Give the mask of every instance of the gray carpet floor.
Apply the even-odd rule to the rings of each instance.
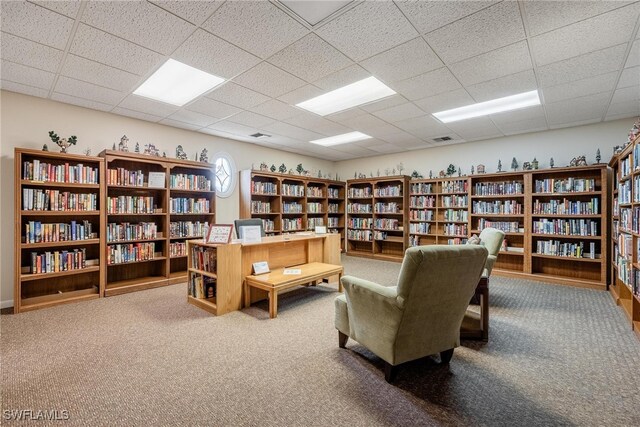
[[[604,292],[493,277],[491,284],[491,327],[489,343],[463,341],[449,366],[439,366],[432,357],[412,362],[401,368],[393,385],[385,383],[382,360],[351,340],[346,349],[339,349],[333,322],[334,285],[300,289],[280,297],[278,318],[269,321],[265,303],[216,318],[186,303],[184,284],[22,314],[1,316],[2,411],[20,409],[69,411],[69,421],[56,423],[40,422],[36,425],[147,426],[151,425],[190,426],[264,425],[269,426],[471,425],[504,426],[582,425],[640,426],[640,343],[609,295]],[[345,272],[389,285],[394,283],[400,264],[344,257]]]

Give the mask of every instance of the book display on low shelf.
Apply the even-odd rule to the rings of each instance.
[[[401,261],[409,242],[409,217],[408,213],[409,197],[408,176],[392,176],[383,178],[369,179],[356,179],[347,181],[347,254],[357,256],[363,256],[397,261]]]
[[[15,251],[14,312],[17,313],[60,304],[100,297],[104,286],[103,271],[106,264],[100,247],[101,237],[101,224],[104,219],[104,172],[102,158],[16,148],[15,153],[15,224],[14,231]]]
[[[637,138],[621,152],[613,157],[609,164],[612,169],[612,177],[613,185],[611,209],[612,213],[611,266],[611,278],[609,290],[617,305],[619,305],[631,323],[633,329],[640,338],[640,138]]]
[[[506,234],[494,268],[498,272],[502,270],[512,272],[528,273],[529,250],[525,240],[529,232],[529,223],[525,217],[525,212],[529,212],[529,198],[525,197],[526,188],[530,188],[530,173],[514,172],[510,173],[500,173],[471,176],[471,234],[479,234],[484,228],[491,227],[499,229]]]
[[[345,230],[345,183],[333,180],[296,175],[275,173],[265,171],[245,170],[240,172],[240,218],[258,218],[262,220],[264,229],[267,236],[313,230],[318,226],[327,226],[327,232],[340,234],[344,242]]]
[[[213,188],[213,171],[210,165],[197,162],[163,158],[134,153],[106,150],[99,154],[105,159],[107,172],[106,195],[107,220],[105,226],[104,252],[107,256],[105,296],[113,295],[186,281],[187,277],[186,239],[202,238],[208,223],[215,221],[215,192]]]

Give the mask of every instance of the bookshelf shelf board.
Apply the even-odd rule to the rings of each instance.
[[[343,226],[330,226],[326,228],[330,229],[342,229],[346,227]]]
[[[209,213],[211,212],[205,213],[197,213],[190,212],[186,213],[170,213],[171,216],[203,216],[214,215],[214,213]]]
[[[362,228],[352,227],[348,227],[349,230],[372,230],[372,228]]]
[[[464,191],[466,192],[452,192],[438,193],[442,196],[459,195],[468,195],[468,192]]]
[[[500,255],[517,256],[524,257],[524,252],[508,251],[504,251],[500,250],[499,253]]]
[[[299,229],[283,229],[282,232],[286,233],[299,232],[306,231],[305,229],[301,228]]]
[[[405,198],[401,195],[399,196],[374,196],[375,199],[401,199]]]
[[[501,214],[481,213],[472,213],[471,216],[474,217],[495,217],[514,218],[524,218],[524,214]]]
[[[123,185],[107,184],[107,189],[127,190],[148,191],[164,191],[167,189],[163,187],[155,187],[141,186],[127,185]]]
[[[461,238],[468,238],[468,235],[464,234],[465,235],[447,234],[441,234],[438,236],[444,237]]]
[[[413,223],[429,223],[438,222],[435,219],[433,220],[411,220],[408,222]]]
[[[25,180],[21,180],[20,184],[24,186],[52,187],[61,188],[74,188],[95,189],[100,189],[100,184],[74,183],[57,182],[37,181]]]
[[[438,222],[440,222],[446,224],[466,224],[469,222],[467,221],[454,221],[446,220],[442,220]]]
[[[421,236],[428,236],[435,237],[436,235],[437,234],[430,233],[424,234],[426,233],[410,233],[410,235]]]
[[[386,215],[400,216],[404,215],[404,212],[375,212],[375,215],[378,216],[388,216]]]
[[[107,216],[112,217],[136,217],[155,216],[166,216],[166,213],[160,212],[155,212],[153,213],[107,213]]]
[[[394,232],[403,232],[403,229],[391,229],[379,228],[375,228],[373,229],[377,231]],[[383,240],[385,239],[380,239]]]
[[[322,196],[306,196],[307,199],[318,200],[323,200],[326,198]]]
[[[346,198],[349,200],[369,200],[373,199],[373,196],[363,197],[350,197],[350,196]]]
[[[307,215],[323,215],[326,213],[324,212],[306,212]]]
[[[603,191],[586,191],[584,192],[568,192],[546,193],[535,193],[537,192],[532,193],[532,197],[565,197],[578,196],[601,195]]]
[[[107,241],[106,243],[107,245],[124,244],[135,243],[144,242],[148,242],[163,241],[167,239],[163,237],[156,237],[158,238],[144,239],[120,240],[118,241]]]
[[[532,253],[531,256],[537,258],[558,260],[567,261],[580,262],[597,263],[601,263],[603,259],[599,258],[592,259],[590,258],[583,258],[571,257],[552,255],[547,255]]]
[[[203,299],[197,298],[191,296],[187,296],[187,302],[213,314],[217,316],[217,308],[216,299],[214,298]]]
[[[472,200],[473,199],[488,199],[509,198],[522,198],[526,195],[525,194],[519,193],[515,194],[507,194],[485,195],[471,195]]]
[[[590,240],[601,240],[603,236],[590,236],[570,235],[552,234],[536,233],[532,233],[531,236],[533,237],[546,238],[567,239]]]
[[[423,207],[413,206],[409,206],[410,209],[417,210],[432,210],[438,209],[435,207]]]
[[[215,194],[215,190],[200,190],[188,189],[170,188],[170,192],[175,193],[179,193],[200,194],[211,195]]]
[[[276,212],[271,212],[267,213],[261,212],[251,212],[251,215],[280,215],[280,213]]]
[[[146,260],[133,261],[118,263],[111,264],[107,264],[107,267],[114,267],[125,266],[134,264],[138,264],[152,262],[163,261],[167,259],[167,257],[163,256],[156,256],[156,257]]]
[[[198,274],[209,277],[214,278],[214,279],[218,277],[216,273],[206,271],[193,268],[190,267],[188,270],[191,274],[192,273]]]
[[[410,196],[434,196],[438,194],[438,193],[433,192],[431,193],[409,193]]]
[[[27,311],[49,307],[72,302],[95,299],[100,297],[99,291],[97,287],[72,291],[27,298],[22,299],[21,311]]]
[[[53,278],[56,277],[69,276],[83,274],[98,272],[100,271],[100,267],[97,265],[80,269],[70,270],[57,272],[47,273],[30,274],[30,273],[25,274],[21,274],[20,279],[22,282]]]
[[[373,213],[369,212],[368,213],[362,212],[348,212],[349,215],[360,215],[373,216]]]
[[[295,215],[300,216],[305,215],[305,213],[303,212],[282,212],[281,215],[285,215],[290,216],[290,215],[297,216]]]
[[[170,259],[176,259],[187,258],[187,255],[173,255],[175,256],[170,256]]]
[[[284,199],[303,199],[306,197],[303,195],[282,195],[281,197]]]
[[[404,238],[402,237],[387,236],[385,239],[376,239],[376,241],[387,242],[394,243],[398,243],[403,244],[404,242]]]
[[[168,284],[168,279],[164,276],[145,276],[139,278],[115,281],[106,284],[105,296],[111,296],[144,289],[148,289],[161,286]]]
[[[576,218],[578,219],[583,218],[599,218],[602,216],[598,214],[550,214],[534,213],[530,216],[535,217],[542,217],[565,218]]]
[[[96,238],[94,239],[79,240],[63,241],[51,242],[29,243],[22,243],[21,246],[22,249],[32,249],[54,247],[80,246],[87,245],[94,245],[100,243],[100,239]]]
[[[251,196],[264,197],[278,197],[281,195],[277,193],[251,193]]]
[[[23,211],[19,212],[21,216],[99,216],[101,211],[72,211],[68,210],[64,211],[53,211],[31,210]]]
[[[373,243],[372,242],[372,240],[368,240],[356,239],[349,238],[346,240],[357,242]],[[350,250],[349,252],[351,252]]]
[[[507,236],[524,236],[525,233],[521,232],[505,232],[503,233]],[[473,234],[477,234],[481,233],[481,230],[471,230],[470,232]]]
[[[328,197],[328,200],[340,201],[344,201],[344,199],[342,198]]]
[[[186,240],[197,239],[201,239],[204,237],[202,236],[186,236],[182,237],[170,237],[170,240]]]

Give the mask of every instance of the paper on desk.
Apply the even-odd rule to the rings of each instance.
[[[286,268],[288,269],[284,269],[283,274],[286,275],[301,275],[301,269]]]

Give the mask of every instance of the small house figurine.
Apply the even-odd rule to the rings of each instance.
[[[185,160],[187,160],[187,155],[182,146],[183,145],[178,145],[176,148],[176,159]]]
[[[497,169],[498,172],[502,172],[502,164],[500,159],[499,158]]]
[[[550,159],[550,168],[553,168],[554,166],[554,160],[552,156]]]
[[[471,175],[474,175],[474,167],[472,164],[471,169]]]
[[[125,136],[127,135],[123,135],[118,145],[118,151],[128,152],[128,143],[129,139]]]
[[[260,171],[268,171],[268,166],[265,162],[261,162],[260,167]]]
[[[441,170],[439,173],[439,177],[443,178],[447,176],[444,170]]]
[[[597,149],[596,155],[595,160],[596,158],[596,163],[599,164],[601,160],[601,156],[600,149]]]
[[[199,161],[203,163],[208,163],[208,151],[205,147],[201,152],[200,156]]]
[[[138,142],[137,141],[135,147],[134,152],[136,153],[140,153],[140,147]]]
[[[485,165],[481,164],[478,164],[476,172],[479,174],[484,174],[485,172]]]
[[[538,162],[536,157],[534,157],[533,162],[532,160],[531,165],[533,170],[537,170],[539,167],[539,162]]]
[[[433,172],[431,169],[429,172],[429,179],[433,179]]]
[[[532,166],[530,162],[523,162],[523,166],[522,164],[523,170],[532,170]]]
[[[511,165],[511,167],[513,171],[517,171],[519,166],[517,161],[515,157],[513,157]]]

